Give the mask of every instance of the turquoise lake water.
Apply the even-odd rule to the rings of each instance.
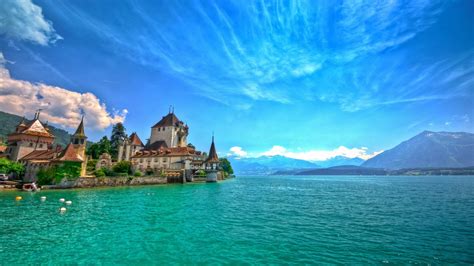
[[[0,192],[0,264],[164,264],[289,264],[343,263],[350,264],[397,264],[420,263],[445,264],[449,263],[474,264],[474,177],[350,177],[346,176],[316,177],[274,176],[270,177],[242,177],[215,184],[192,184],[53,191],[35,193],[17,192]],[[64,205],[58,201],[60,197],[73,202],[64,215],[57,210]],[[15,195],[22,195],[23,201],[15,202]],[[40,196],[47,196],[46,202],[40,202]]]

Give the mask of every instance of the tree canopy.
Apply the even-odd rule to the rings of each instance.
[[[113,126],[110,142],[111,144],[111,156],[116,159],[118,156],[118,148],[122,141],[127,138],[126,130],[122,123],[118,123]]]

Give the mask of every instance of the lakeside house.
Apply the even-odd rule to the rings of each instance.
[[[25,174],[22,181],[29,182],[33,182],[37,181],[37,174],[39,170],[62,165],[69,163],[80,165],[80,176],[85,176],[87,163],[86,150],[86,143],[87,137],[84,130],[84,122],[82,118],[80,123],[75,132],[71,137],[70,143],[63,149],[60,145],[53,146],[55,137],[44,123],[39,120],[40,112],[37,111],[32,121],[27,123],[24,119],[17,125],[15,131],[9,134],[7,138],[7,146],[5,154],[8,159],[22,163],[25,167]]]

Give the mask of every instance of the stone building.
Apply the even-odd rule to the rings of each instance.
[[[24,181],[31,182],[36,181],[36,174],[40,169],[62,164],[66,162],[76,162],[81,163],[81,167],[80,176],[85,175],[87,161],[85,153],[87,138],[84,131],[84,124],[82,119],[77,129],[71,138],[71,141],[64,150],[60,146],[52,147],[55,137],[50,131],[48,127],[39,120],[40,113],[37,112],[33,120],[28,123],[23,119],[17,126],[14,132],[8,135],[6,156],[11,160],[20,162],[25,165],[25,170]]]
[[[131,157],[137,152],[143,149],[144,145],[136,133],[132,133],[130,137],[125,139],[122,144],[118,147],[118,160],[119,162],[123,160],[128,161],[130,161]]]
[[[189,128],[184,122],[180,121],[172,110],[151,128],[151,132],[148,144],[144,146],[137,134],[133,133],[129,138],[125,139],[123,143],[119,148],[118,161],[124,160],[131,161],[134,170],[144,173],[148,173],[161,174],[181,172],[190,181],[194,173],[199,170],[208,171],[219,171],[219,160],[215,148],[214,137],[211,146],[210,157],[206,157],[205,153],[196,150],[192,145],[188,145],[187,141],[187,137],[189,133]],[[205,165],[209,165],[208,170]]]

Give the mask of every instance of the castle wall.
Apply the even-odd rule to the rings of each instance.
[[[47,150],[48,148],[48,144],[43,142],[39,143],[34,142],[30,141],[19,141],[15,143],[18,145],[16,146],[9,146],[11,149],[10,155],[10,159],[13,161],[17,161],[35,150]]]
[[[152,128],[151,134],[150,141],[151,144],[157,141],[165,141],[168,147],[176,147],[177,145],[177,135],[176,137],[177,128],[175,127],[170,126],[168,127],[164,127]]]
[[[132,160],[132,164],[134,167],[134,169],[143,172],[149,169],[156,171],[160,169],[172,169],[176,170],[183,169],[191,169],[191,165],[189,160],[185,160],[190,156],[149,156],[151,157],[133,158]]]

